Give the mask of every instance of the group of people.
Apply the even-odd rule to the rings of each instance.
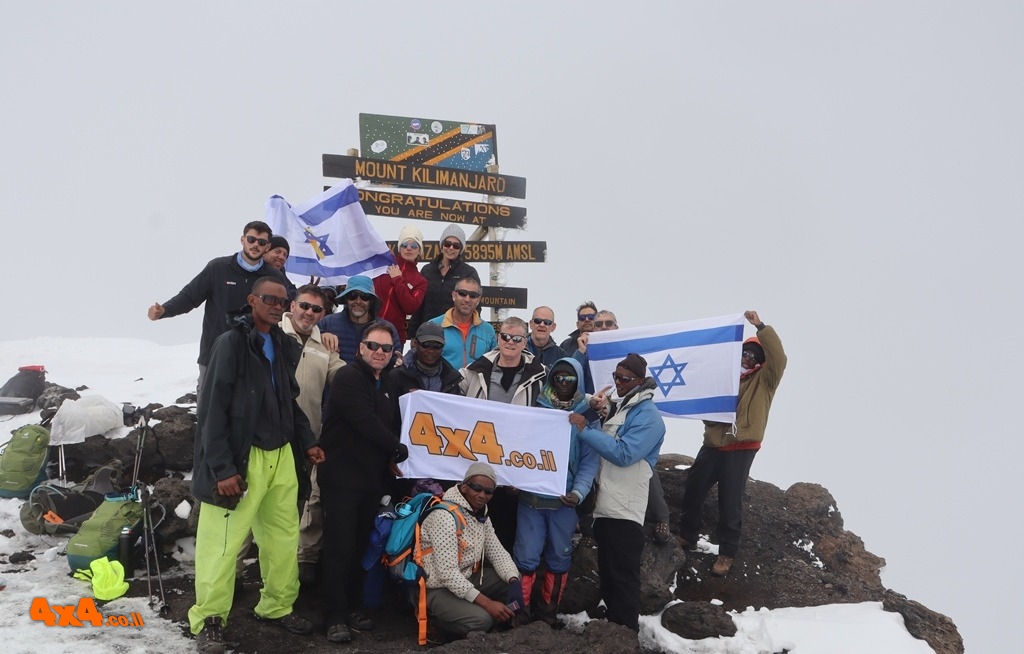
[[[462,529],[437,511],[424,521],[426,605],[440,633],[453,638],[500,624],[539,620],[554,624],[567,581],[577,529],[597,544],[601,593],[609,620],[638,630],[641,558],[645,543],[644,522],[651,517],[656,543],[669,540],[668,510],[655,469],[666,428],[653,400],[656,385],[641,354],[630,353],[616,365],[611,385],[591,378],[586,352],[590,332],[619,328],[615,315],[586,302],[578,306],[576,328],[561,344],[554,342],[555,316],[551,307],[536,307],[529,322],[510,316],[496,330],[480,317],[481,284],[475,269],[464,260],[465,234],[456,224],[443,230],[438,257],[417,269],[424,238],[416,227],[403,227],[395,249],[396,263],[375,279],[353,275],[340,293],[311,284],[295,287],[284,274],[290,246],[257,220],[244,226],[239,253],[213,260],[173,298],[148,308],[151,321],[178,315],[206,303],[200,347],[193,494],[201,502],[196,540],[196,601],[188,615],[199,653],[224,652],[223,628],[232,604],[239,559],[254,538],[263,584],[254,615],[296,634],[312,634],[315,625],[292,610],[301,585],[318,583],[327,640],[342,644],[375,626],[362,605],[364,573],[361,562],[383,496],[402,491],[398,466],[410,454],[400,438],[399,396],[419,389],[487,400],[566,411],[571,428],[565,494],[551,496],[501,487],[491,465],[475,462],[443,494],[465,517]],[[746,312],[758,335],[744,342],[739,406],[735,424],[706,423],[704,443],[689,474],[678,541],[689,548],[697,544],[705,495],[719,484],[719,548],[711,574],[727,575],[739,544],[744,483],[763,436],[771,401],[787,361],[776,332],[751,311]]]

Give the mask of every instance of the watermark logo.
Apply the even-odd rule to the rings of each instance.
[[[139,627],[144,626],[143,617],[137,612],[131,612],[127,615],[113,614],[104,616],[97,608],[94,599],[89,597],[81,598],[77,604],[61,605],[51,605],[45,598],[37,597],[32,600],[29,611],[30,619],[43,622],[47,626],[68,626],[81,627],[88,623],[96,627],[106,626],[119,627]]]

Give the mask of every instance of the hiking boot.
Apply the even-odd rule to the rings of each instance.
[[[196,651],[200,654],[224,654],[225,650],[225,646],[222,634],[221,621],[220,617],[211,617],[205,619],[203,629],[196,636]]]
[[[339,623],[330,626],[327,630],[327,640],[332,643],[347,643],[352,641],[352,635],[348,627],[344,624]]]
[[[655,543],[662,544],[668,542],[671,536],[668,522],[658,522],[655,526],[653,540]]]
[[[262,617],[256,614],[256,618],[261,621],[276,625],[293,634],[300,635],[306,635],[311,634],[314,630],[314,626],[310,621],[303,618],[292,612],[282,617],[273,619]]]
[[[712,566],[711,573],[712,575],[718,577],[723,577],[727,575],[730,570],[733,563],[733,557],[719,555]]]
[[[317,571],[317,564],[309,562],[299,562],[299,579],[300,585],[305,587],[314,586],[318,580]]]
[[[349,628],[358,632],[373,630],[375,624],[373,620],[359,612],[353,612],[348,615],[346,622]]]

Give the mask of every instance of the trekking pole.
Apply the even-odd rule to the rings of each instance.
[[[137,424],[139,431],[137,438],[137,446],[133,468],[132,485],[133,491],[137,491],[139,474],[140,474],[142,454],[144,447],[146,433],[149,429],[149,421],[151,414],[151,410],[147,407],[142,413]]]
[[[147,590],[150,600],[149,605],[152,610],[157,601],[152,588],[152,566],[156,567],[160,604],[157,610],[160,616],[166,616],[169,612],[169,607],[166,602],[159,559],[159,554],[151,510],[151,498],[148,489],[144,488],[141,493],[143,504],[143,535],[145,555],[145,562],[147,573]],[[152,563],[149,559],[152,554]]]

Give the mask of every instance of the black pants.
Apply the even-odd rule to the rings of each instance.
[[[341,490],[326,486],[320,486],[324,541],[321,553],[322,578],[320,584],[322,595],[324,624],[329,627],[335,624],[345,624],[348,615],[361,608],[365,574],[361,566],[361,559],[366,550],[381,496],[380,492],[366,493],[361,491]]]
[[[601,596],[607,607],[607,619],[611,622],[621,624],[637,631],[640,605],[640,568],[645,539],[642,525],[629,520],[606,518],[595,518],[594,523],[594,536],[598,546],[598,561]]]
[[[723,451],[712,447],[702,446],[689,473],[686,483],[682,511],[680,535],[691,543],[696,543],[701,523],[704,502],[712,487],[718,483],[719,515],[717,537],[720,555],[734,557],[738,551],[742,527],[742,507],[746,481],[757,450],[745,450]]]

